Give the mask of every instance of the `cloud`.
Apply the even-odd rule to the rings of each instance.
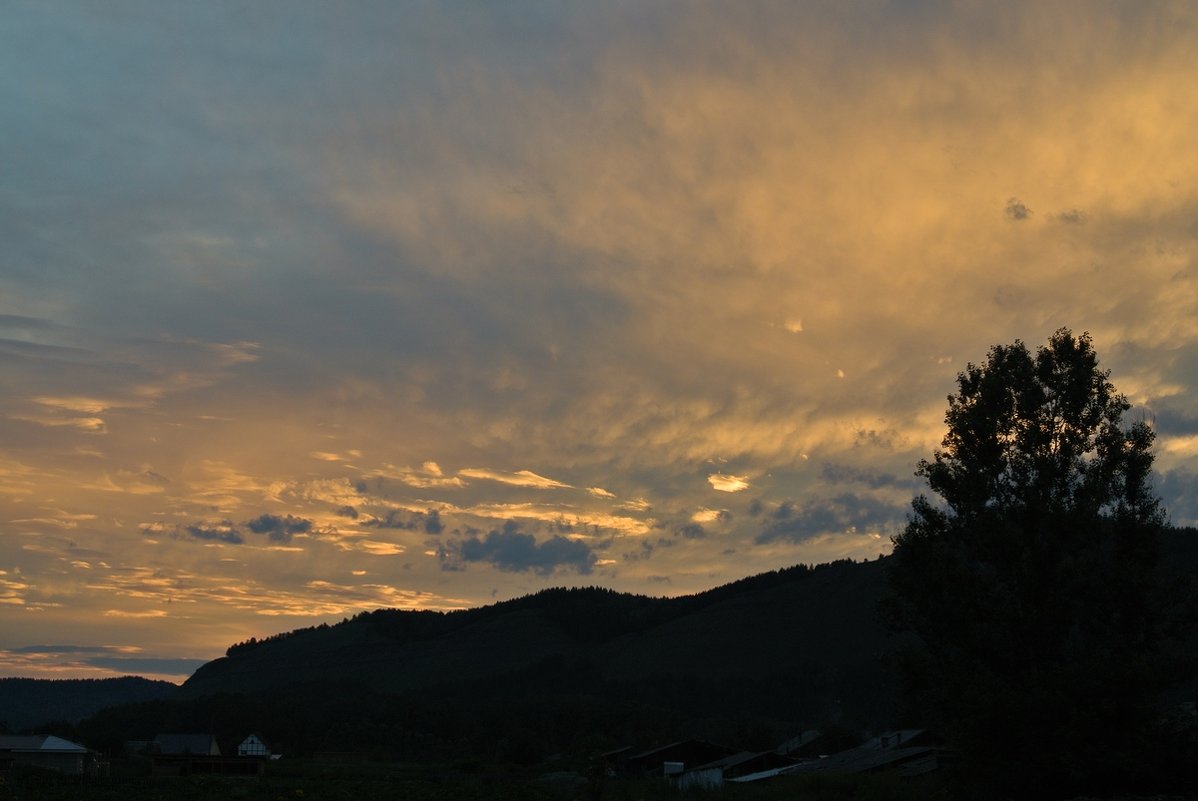
[[[1016,198],[1009,198],[1004,209],[1004,213],[1009,220],[1017,222],[1024,221],[1030,218],[1033,213],[1025,204]]]
[[[647,540],[641,540],[638,547],[622,554],[622,558],[627,562],[636,562],[649,559],[653,554],[656,548],[654,544]]]
[[[542,575],[548,575],[559,570],[571,570],[583,574],[590,574],[598,558],[584,542],[556,535],[539,543],[533,535],[521,532],[517,523],[509,521],[500,529],[491,530],[482,539],[475,534],[462,539],[450,540],[440,552],[441,563],[450,570],[459,568],[466,563],[480,562],[489,564],[499,570],[507,572],[532,572]]]
[[[691,520],[696,523],[706,523],[719,522],[726,523],[732,520],[733,516],[729,510],[701,508],[691,514]]]
[[[310,452],[309,456],[314,459],[321,461],[332,462],[339,462],[353,459],[357,459],[361,457],[361,451],[355,449],[345,453],[335,453],[324,451],[314,451]]]
[[[103,412],[115,406],[123,405],[118,402],[92,398],[75,396],[76,397],[36,397],[31,400],[41,405],[56,409],[95,415]]]
[[[749,488],[749,484],[746,476],[727,475],[720,473],[716,473],[708,476],[708,481],[712,487],[718,491],[732,493],[743,491]]]
[[[149,619],[164,618],[169,615],[165,610],[157,609],[134,611],[115,609],[108,609],[103,612],[103,616],[107,617],[127,619]]]
[[[383,465],[380,469],[373,471],[370,475],[396,479],[410,486],[418,488],[450,488],[466,486],[459,476],[445,476],[439,465],[433,461],[425,461],[419,470],[414,470],[408,467],[398,468],[390,464]]]
[[[94,656],[84,659],[85,664],[106,669],[125,675],[167,675],[188,676],[208,661],[203,659],[192,659],[165,657],[136,657]]]
[[[86,482],[85,486],[108,492],[125,493],[136,495],[147,495],[165,492],[167,486],[171,483],[169,479],[148,467],[144,467],[139,471],[119,469],[113,472],[105,473],[98,480]]]
[[[40,644],[13,648],[6,651],[0,651],[0,663],[15,663],[22,666],[22,674],[56,675],[69,672],[82,672],[94,675],[114,674],[165,677],[187,677],[208,660],[201,659],[154,656],[143,653],[142,647],[86,644]]]
[[[431,509],[426,514],[423,523],[425,531],[431,534],[438,534],[442,532],[444,525],[440,517],[439,511],[435,509]]]
[[[430,534],[439,534],[444,528],[438,509],[431,509],[426,512],[409,512],[402,510],[390,510],[384,517],[361,521],[359,525],[367,527],[386,528],[409,530],[421,529]]]
[[[602,511],[591,511],[568,505],[526,502],[518,503],[479,504],[459,509],[460,513],[491,519],[510,519],[533,520],[552,525],[564,525],[578,531],[614,532],[622,535],[636,536],[648,533],[654,521],[650,519],[642,519],[625,515],[617,515]],[[634,504],[629,507],[620,505],[632,512],[645,511],[641,506]]]
[[[845,493],[831,498],[815,499],[802,504],[794,501],[788,501],[778,505],[767,519],[755,541],[760,544],[782,541],[794,543],[801,543],[823,535],[881,531],[896,527],[905,517],[907,506],[899,507],[871,496]]]
[[[834,484],[845,483],[862,484],[872,489],[879,489],[890,487],[903,486],[903,482],[893,475],[878,470],[867,468],[859,468],[844,464],[832,462],[825,462],[821,470],[821,478],[826,482]]]
[[[241,544],[245,541],[237,528],[229,520],[218,523],[197,523],[183,527],[183,531],[195,539],[232,544]]]
[[[375,556],[381,556],[396,555],[404,552],[405,548],[401,545],[393,543],[368,540],[363,540],[354,543],[354,547]]]
[[[34,645],[18,647],[10,649],[11,653],[28,654],[72,654],[107,653],[114,648],[110,646],[80,645],[52,644],[54,645]]]
[[[1198,472],[1188,467],[1180,467],[1155,475],[1157,490],[1162,497],[1169,499],[1166,508],[1170,522],[1175,525],[1188,526],[1198,526]]]
[[[255,534],[267,534],[271,542],[289,543],[293,535],[308,532],[312,529],[312,521],[290,515],[281,516],[270,514],[263,514],[258,517],[246,522],[246,526]]]
[[[539,489],[570,488],[568,484],[538,475],[528,470],[521,470],[511,473],[487,469],[468,468],[459,471],[459,475],[471,478],[490,480],[513,486]]]

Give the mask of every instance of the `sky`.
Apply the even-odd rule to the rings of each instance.
[[[959,370],[1018,338],[1035,347],[1061,326],[1088,333],[1114,384],[1157,429],[1156,484],[1174,524],[1198,524],[1198,73],[1198,6],[1188,2],[857,0],[795,3],[613,0],[601,2],[15,1],[0,22],[0,676],[67,678],[138,674],[177,681],[233,643],[382,608],[449,609],[487,604],[555,586],[599,586],[652,595],[689,594],[770,569],[887,553],[923,483],[913,473],[943,438],[945,404]]]

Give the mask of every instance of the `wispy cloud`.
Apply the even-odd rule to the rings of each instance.
[[[488,469],[474,468],[468,468],[459,471],[459,475],[469,478],[488,480],[513,486],[540,489],[569,488],[569,485],[559,481],[539,475],[529,470],[521,470],[514,472],[506,472]]]
[[[708,476],[708,481],[713,488],[719,491],[731,493],[738,492],[748,489],[750,485],[747,476],[726,475],[721,473],[716,473]]]

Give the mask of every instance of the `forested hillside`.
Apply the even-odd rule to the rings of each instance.
[[[402,759],[445,758],[458,754],[528,763],[554,753],[583,753],[622,745],[701,737],[764,750],[804,727],[833,727],[872,732],[904,722],[896,681],[886,662],[895,641],[878,620],[878,602],[885,589],[889,557],[871,562],[800,566],[755,576],[696,595],[670,599],[628,595],[597,588],[555,589],[484,607],[446,613],[381,609],[336,624],[312,627],[230,646],[227,656],[201,667],[173,699],[106,709],[80,726],[79,737],[101,750],[166,731],[211,731],[230,745],[250,731],[259,733],[277,750],[295,754],[350,751]],[[1192,574],[1198,565],[1198,534],[1173,530],[1166,541],[1170,564]]]
[[[132,676],[106,679],[77,679],[45,680],[26,678],[0,678],[0,723],[13,732],[36,727],[51,721],[77,722],[107,707],[123,704],[168,698],[178,690],[178,686],[164,681],[155,681]]]
[[[876,620],[875,608],[884,584],[884,561],[794,567],[759,575],[692,596],[668,599],[629,595],[596,588],[554,589],[490,606],[446,613],[376,610],[335,625],[318,626],[233,645],[226,656],[202,667],[181,689],[178,699],[110,710],[85,723],[80,733],[93,747],[114,748],[123,740],[152,736],[159,731],[209,730],[229,740],[256,730],[278,749],[294,753],[354,750],[408,758],[443,757],[459,751],[511,761],[533,760],[551,753],[700,736],[766,749],[805,724],[834,724],[866,730],[891,723],[894,697],[882,662],[888,636]]]

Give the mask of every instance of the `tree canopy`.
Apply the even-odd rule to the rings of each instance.
[[[984,364],[970,364],[957,377],[958,392],[949,396],[943,445],[917,468],[939,500],[917,496],[906,529],[895,537],[886,613],[894,628],[914,634],[917,645],[901,660],[916,714],[942,731],[959,751],[962,771],[981,788],[1028,797],[1085,792],[1108,792],[1121,784],[1134,784],[1151,762],[1146,744],[1159,717],[1159,691],[1175,678],[1166,652],[1179,635],[1177,587],[1162,579],[1158,559],[1164,512],[1151,484],[1154,432],[1148,422],[1125,422],[1130,406],[1099,366],[1090,336],[1060,329],[1033,354],[1021,341],[992,347]]]
[[[958,377],[959,393],[948,397],[947,434],[931,461],[921,460],[917,473],[927,478],[930,488],[942,498],[949,513],[967,524],[991,514],[1106,516],[1134,523],[1159,524],[1163,520],[1159,502],[1149,487],[1154,431],[1143,421],[1124,428],[1122,417],[1131,406],[1109,381],[1109,371],[1100,370],[1089,334],[1074,337],[1068,329],[1059,329],[1033,357],[1022,341],[993,347],[984,366],[971,364]],[[916,517],[926,517],[927,507],[919,503]]]

